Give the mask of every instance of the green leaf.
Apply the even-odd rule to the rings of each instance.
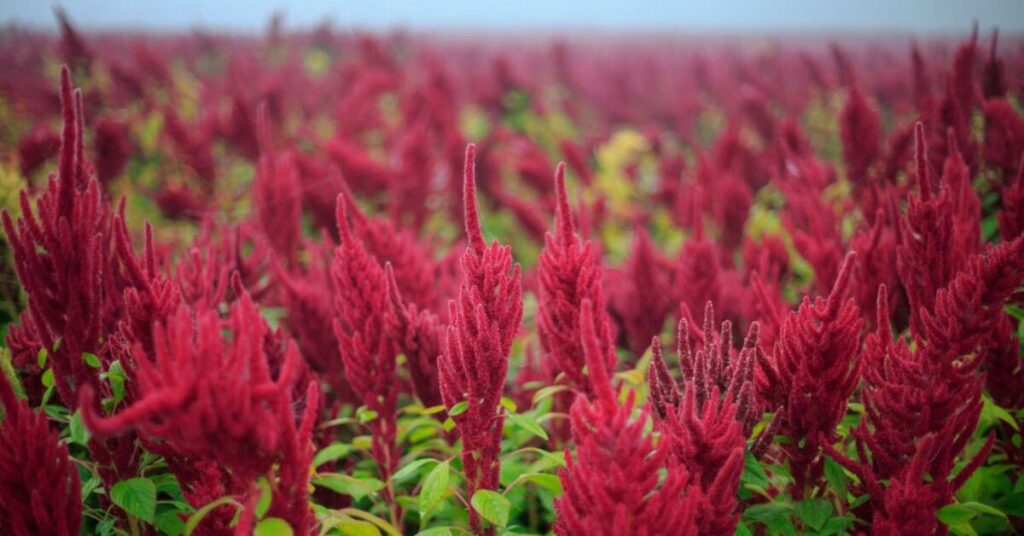
[[[450,432],[456,427],[456,423],[453,419],[449,417],[443,423],[443,427],[446,432]]]
[[[986,418],[997,419],[1007,424],[1016,431],[1020,433],[1020,429],[1016,419],[1012,416],[1010,412],[994,403],[987,395],[983,399],[982,418]]]
[[[434,527],[418,532],[415,536],[452,536],[453,533],[449,527]]]
[[[735,531],[734,536],[753,536],[753,533],[745,523],[741,521],[737,526]]]
[[[551,492],[556,496],[560,496],[563,492],[561,482],[558,476],[550,474],[529,474],[524,476],[525,480],[533,483],[541,488]]]
[[[526,415],[513,413],[508,413],[507,416],[513,423],[534,435],[548,441],[548,436],[545,430],[532,418]]]
[[[80,408],[72,414],[72,415],[69,421],[69,435],[72,442],[83,446],[87,445],[90,435],[82,420]]]
[[[113,407],[116,407],[123,400],[125,393],[124,388],[125,374],[119,360],[114,360],[108,368],[107,375],[111,388],[113,397]]]
[[[227,504],[232,504],[237,507],[239,506],[232,496],[225,496],[217,499],[206,504],[189,517],[185,524],[184,535],[190,536],[195,529],[208,514],[217,507]]]
[[[448,417],[453,417],[461,414],[465,412],[468,408],[468,401],[461,401],[454,405],[448,412]]]
[[[162,533],[168,536],[177,536],[184,533],[185,525],[180,516],[180,511],[174,509],[170,509],[157,513],[154,520],[154,526]]]
[[[153,523],[156,509],[156,488],[154,483],[147,478],[137,477],[115,483],[110,491],[110,497],[113,503],[121,508],[126,512],[149,523]]]
[[[82,354],[83,361],[90,367],[97,369],[101,368],[102,363],[98,356],[92,353],[86,352]]]
[[[279,518],[267,518],[260,521],[255,527],[253,533],[254,536],[293,536],[293,531],[289,524],[284,520]]]
[[[378,417],[378,412],[369,409],[363,406],[357,409],[356,415],[360,423],[365,424],[374,420]]]
[[[99,487],[102,481],[98,476],[93,476],[82,484],[81,493],[82,499],[84,500],[95,490]]]
[[[46,388],[51,388],[54,384],[54,374],[52,368],[47,368],[43,373],[41,377],[41,381],[42,385]]]
[[[980,514],[988,514],[1007,519],[1006,514],[999,510],[991,506],[976,502],[952,503],[937,510],[936,515],[941,522],[951,527],[958,525],[964,524]]]
[[[471,500],[471,505],[482,517],[498,527],[504,527],[507,525],[511,508],[511,503],[506,497],[496,492],[489,490],[478,490],[474,494]]]
[[[794,510],[798,518],[806,525],[816,530],[820,530],[831,515],[833,511],[832,505],[829,501],[822,499],[808,499],[795,504]]]
[[[371,523],[355,520],[347,520],[340,523],[335,527],[340,531],[343,536],[380,536],[381,533],[377,527]]]
[[[350,445],[343,443],[334,443],[322,449],[314,456],[313,463],[314,468],[328,462],[336,460],[350,453],[353,449]]]
[[[339,493],[350,495],[357,500],[361,499],[367,495],[377,492],[384,487],[384,483],[377,479],[373,478],[356,478],[345,474],[337,473],[326,473],[318,476],[312,479],[312,483],[318,486],[327,488]]]
[[[445,409],[445,405],[437,405],[425,408],[417,404],[404,407],[401,411],[407,413],[424,416],[432,415],[443,412]]]
[[[517,410],[517,404],[512,400],[506,397],[501,397],[500,401],[500,405],[510,412],[514,414]]]
[[[830,536],[836,534],[846,534],[849,532],[849,528],[853,521],[850,517],[832,517],[827,521],[819,532],[819,536]]]
[[[418,498],[418,507],[421,520],[426,519],[429,515],[430,511],[441,501],[448,489],[450,464],[446,461],[436,465],[423,480]]]
[[[569,390],[569,387],[565,385],[550,385],[542,388],[535,392],[531,401],[533,405],[537,405],[540,402],[560,392]]]
[[[750,452],[745,452],[744,469],[741,479],[741,482],[749,483],[753,484],[762,489],[770,487],[771,483],[760,463]]]
[[[269,482],[266,477],[260,477],[257,482],[258,487],[261,489],[261,495],[259,500],[256,504],[254,509],[255,519],[261,519],[267,513],[272,501],[272,490]]]
[[[841,500],[846,500],[848,487],[848,478],[843,468],[834,460],[830,457],[825,457],[824,468],[825,477],[830,487]]]
[[[1005,520],[1008,519],[1006,514],[1002,511],[992,506],[978,502],[971,501],[962,503],[960,504],[980,514],[988,514],[1000,517]]]
[[[45,368],[48,358],[48,351],[46,347],[41,347],[37,354],[37,364],[40,369]]]
[[[391,481],[396,481],[401,480],[411,475],[420,468],[429,463],[436,463],[439,461],[431,458],[430,458],[426,458],[422,459],[416,460],[406,464],[397,470],[391,477]]]

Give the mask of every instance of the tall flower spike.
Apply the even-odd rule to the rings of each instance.
[[[847,299],[849,282],[856,256],[852,252],[847,255],[831,293],[827,298],[819,297],[813,303],[806,296],[798,310],[790,313],[784,321],[771,359],[762,362],[762,373],[770,380],[766,395],[770,404],[782,406],[778,431],[792,440],[783,449],[791,464],[795,479],[794,495],[798,497],[816,483],[822,473],[822,463],[818,453],[820,436],[830,437],[845,413],[848,399],[856,386],[859,376],[858,352],[860,344],[861,315],[852,298]]]
[[[346,377],[353,390],[360,396],[364,405],[379,415],[370,424],[373,433],[372,454],[378,465],[383,481],[387,481],[397,468],[401,451],[396,442],[397,366],[397,348],[386,332],[390,313],[387,285],[384,269],[376,259],[366,251],[361,240],[355,237],[348,222],[344,193],[337,198],[337,222],[341,243],[335,253],[332,269],[337,317],[334,325]],[[385,497],[392,505],[392,513],[396,521],[402,518],[390,488],[386,488]]]
[[[68,455],[67,447],[61,444],[57,435],[51,431],[45,415],[32,411],[26,402],[17,399],[13,387],[5,374],[0,373],[0,451],[4,452],[0,460],[0,532],[14,536],[33,536],[45,534],[56,536],[73,536],[79,534],[82,511],[78,471]]]
[[[897,270],[908,297],[911,313],[911,325],[917,333],[921,330],[922,313],[933,308],[936,293],[949,282],[973,251],[965,249],[964,244],[970,244],[971,238],[960,238],[969,232],[970,224],[956,222],[958,213],[953,190],[944,181],[936,196],[934,192],[923,123],[918,123],[915,129],[917,177],[919,196],[909,198],[906,215],[901,220],[900,244],[897,251]]]
[[[511,249],[495,241],[489,246],[485,245],[476,206],[475,185],[475,145],[467,146],[464,176],[464,196],[465,226],[470,245],[462,256],[463,277],[457,300],[450,302],[450,322],[447,337],[447,350],[438,361],[442,399],[450,412],[457,403],[466,401],[467,410],[453,417],[463,442],[462,456],[469,498],[479,489],[496,490],[498,485],[499,456],[504,415],[500,410],[499,404],[508,369],[508,359],[513,339],[520,327],[523,309],[520,267],[512,261]],[[475,510],[470,510],[471,529],[478,534],[491,534],[493,529],[483,527]]]
[[[256,210],[256,220],[274,252],[290,266],[294,264],[301,240],[302,192],[298,168],[293,155],[289,151],[278,152],[274,149],[266,103],[262,103],[257,110],[257,127],[260,151],[253,183],[252,197]]]
[[[855,84],[849,88],[847,101],[840,114],[839,123],[843,154],[848,178],[860,188],[866,187],[870,179],[868,172],[880,155],[880,142],[881,128],[877,111]]]
[[[758,325],[753,323],[741,350],[733,354],[731,326],[728,321],[722,323],[720,335],[714,334],[714,314],[710,301],[705,308],[704,345],[693,354],[687,319],[679,322],[678,352],[682,377],[679,385],[670,377],[657,336],[652,342],[653,358],[649,371],[650,403],[655,412],[657,425],[670,447],[673,462],[682,466],[693,476],[693,486],[699,486],[706,501],[699,511],[698,522],[702,534],[732,534],[739,520],[735,496],[742,471],[746,441],[760,415],[753,411],[753,368],[757,347]],[[749,449],[757,455],[766,436],[764,431]]]
[[[558,473],[565,493],[555,500],[556,519],[553,531],[560,536],[583,534],[623,534],[652,536],[660,534],[698,535],[697,516],[704,498],[699,487],[689,486],[690,478],[683,466],[670,465],[667,475],[659,486],[659,474],[669,454],[667,442],[654,443],[652,434],[643,432],[648,415],[643,409],[637,417],[632,417],[635,394],[632,390],[621,404],[604,369],[602,352],[590,322],[584,321],[581,336],[591,374],[593,398],[580,394],[571,408],[570,417],[573,439],[576,445],[576,456],[566,453],[567,466]],[[583,301],[580,320],[591,320],[594,311],[590,301]]]
[[[585,328],[580,313],[581,303],[589,299],[598,315],[592,315],[592,329],[596,331],[603,356],[607,357],[606,368],[613,371],[616,358],[614,352],[606,351],[613,347],[610,327],[605,317],[605,299],[601,284],[602,270],[598,251],[590,241],[582,242],[576,234],[565,185],[565,165],[560,163],[555,173],[556,207],[556,232],[554,236],[548,232],[539,261],[539,299],[538,332],[542,348],[553,362],[555,371],[564,374],[570,385],[585,392],[589,392],[589,384],[583,372],[585,362],[580,333]]]
[[[16,224],[5,210],[2,216],[3,224],[13,255],[15,269],[28,297],[28,309],[22,315],[23,322],[11,330],[9,340],[23,342],[31,340],[39,348],[47,348],[56,391],[64,405],[72,409],[77,407],[79,391],[85,386],[100,390],[99,370],[87,366],[81,355],[91,353],[106,361],[112,360],[110,350],[123,314],[123,291],[141,282],[136,278],[119,276],[126,267],[118,265],[131,257],[108,251],[120,232],[124,232],[122,218],[116,218],[103,198],[96,178],[86,176],[83,145],[81,93],[73,88],[69,70],[65,66],[61,71],[60,93],[63,121],[57,176],[52,176],[33,207],[25,190],[20,195],[21,216]],[[137,462],[135,438],[127,437],[122,441],[92,441],[88,448],[104,481],[109,485],[132,475]],[[135,370],[126,360],[126,371]]]

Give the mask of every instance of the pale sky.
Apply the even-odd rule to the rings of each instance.
[[[295,3],[281,0],[170,0],[153,2],[137,0],[65,0],[61,2],[75,23],[84,29],[144,29],[177,30],[199,27],[246,32],[262,31],[272,11],[284,10],[286,27],[308,27],[330,18],[338,28],[355,27],[374,29],[403,28],[417,30],[443,29],[533,31],[607,29],[623,31],[736,32],[860,32],[967,33],[974,18],[986,29],[996,25],[1007,33],[1024,33],[1024,0],[777,0],[773,1],[611,0],[568,1],[548,0],[510,0],[490,2],[466,0],[309,0]],[[55,29],[51,3],[44,0],[1,0],[0,5],[0,24],[14,22],[39,28]]]

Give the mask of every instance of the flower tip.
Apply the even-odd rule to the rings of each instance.
[[[348,218],[349,213],[348,208],[349,204],[348,199],[344,193],[339,193],[336,200],[336,223],[339,235],[343,243],[352,240],[352,233]]]
[[[470,143],[466,147],[464,170],[464,190],[463,194],[465,226],[471,249],[478,253],[482,252],[486,246],[483,236],[477,207],[475,166],[476,156],[476,144]]]

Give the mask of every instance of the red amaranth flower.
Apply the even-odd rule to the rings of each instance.
[[[567,383],[582,392],[589,393],[589,384],[584,373],[585,360],[580,335],[579,307],[583,300],[590,300],[601,316],[605,310],[605,299],[601,284],[602,271],[599,251],[591,241],[584,242],[577,236],[565,186],[565,165],[559,164],[555,176],[556,200],[556,232],[545,236],[545,246],[540,255],[538,272],[539,294],[537,329],[542,348],[553,363],[555,373],[565,373]],[[613,343],[608,322],[598,316],[594,327],[603,349],[612,348]],[[606,366],[614,371],[615,352],[604,352],[610,358]]]
[[[853,85],[848,91],[848,96],[839,118],[839,127],[844,159],[848,178],[861,189],[870,182],[869,171],[880,155],[880,145],[881,127],[877,111],[857,86]]]
[[[284,363],[276,378],[272,377],[264,346],[264,338],[268,328],[246,293],[232,306],[227,325],[234,337],[230,342],[222,339],[222,323],[215,310],[193,311],[184,306],[167,320],[166,326],[156,325],[153,332],[155,355],[146,355],[141,345],[134,346],[140,400],[114,416],[104,417],[97,413],[94,389],[83,388],[80,403],[83,408],[83,419],[91,431],[98,436],[113,436],[135,428],[151,439],[160,441],[181,454],[214,460],[243,475],[254,476],[266,473],[277,458],[282,442],[281,424],[295,421],[290,407],[290,393],[301,363],[294,344],[289,345]]]
[[[694,354],[687,319],[680,320],[677,351],[682,372],[679,384],[670,376],[657,336],[652,342],[653,359],[648,372],[650,403],[658,422],[658,427],[671,447],[673,461],[684,466],[706,499],[698,515],[698,524],[702,534],[732,534],[740,517],[736,509],[736,493],[742,472],[746,440],[760,416],[754,401],[753,374],[757,351],[758,324],[753,323],[740,352],[733,352],[731,322],[723,321],[720,333],[716,335],[713,307],[708,301],[704,314],[703,345]],[[755,456],[762,455],[773,435],[772,425],[749,448]]]
[[[984,63],[982,73],[982,93],[985,99],[1001,98],[1006,96],[1007,88],[1005,69],[1003,60],[997,56],[998,32],[998,28],[994,28],[992,33],[989,56]]]
[[[295,263],[301,239],[301,228],[302,190],[297,166],[291,153],[287,151],[278,152],[274,149],[265,103],[257,110],[257,128],[259,132],[260,148],[252,190],[252,196],[256,214],[256,221],[275,253],[290,267]]]
[[[1024,121],[1013,106],[1005,99],[998,98],[987,101],[983,107],[985,123],[984,142],[984,156],[987,164],[1001,171],[1005,180],[1012,177],[1024,160],[1021,156],[1024,151]]]
[[[131,143],[129,139],[127,126],[123,123],[109,118],[102,118],[95,124],[93,144],[95,169],[98,179],[104,184],[108,183],[118,176],[124,169],[132,150]]]
[[[388,333],[407,360],[413,391],[424,407],[432,407],[442,403],[439,389],[437,360],[443,352],[443,344],[446,327],[434,313],[427,309],[421,309],[412,303],[406,303],[401,297],[391,264],[385,264],[385,274],[387,278],[387,288],[390,305]]]
[[[34,536],[38,535],[71,536],[79,534],[82,510],[82,503],[78,471],[69,457],[66,445],[60,444],[58,435],[51,431],[45,415],[32,411],[26,402],[17,399],[9,379],[0,372],[0,400],[2,412],[0,423],[0,451],[4,452],[0,460],[0,531],[11,536]]]
[[[857,359],[860,342],[861,316],[853,298],[847,298],[849,282],[856,256],[851,252],[847,256],[828,298],[818,297],[813,303],[806,296],[798,310],[790,313],[785,319],[771,358],[762,360],[759,392],[765,393],[769,403],[780,406],[778,432],[792,440],[782,448],[791,462],[795,479],[794,496],[800,496],[821,477],[822,462],[818,454],[820,436],[830,438],[845,413],[848,399],[858,382],[860,365]]]
[[[652,337],[660,333],[667,317],[675,308],[670,287],[669,271],[670,263],[657,252],[649,234],[642,225],[636,224],[630,253],[621,271],[606,271],[609,286],[608,297],[610,312],[623,329],[620,333],[626,340],[635,360],[640,358],[649,345]]]
[[[967,233],[977,236],[977,229],[971,229],[971,225],[956,216],[961,212],[960,203],[966,203],[972,195],[968,178],[943,180],[938,195],[934,194],[923,123],[918,122],[915,128],[916,149],[915,153],[916,173],[919,195],[910,199],[905,217],[901,221],[900,243],[897,253],[897,268],[911,308],[911,326],[919,333],[921,329],[921,314],[933,307],[936,292],[950,281],[976,247],[967,246],[974,240]],[[953,161],[946,168],[963,173],[962,160],[957,166],[958,155],[954,144],[951,149]],[[968,190],[965,196],[963,188]]]
[[[998,218],[1000,234],[1004,241],[1010,241],[1024,234],[1024,159],[1022,159],[1020,167],[1013,183],[1004,188],[1002,192],[1002,206],[998,214]]]
[[[479,489],[496,490],[498,485],[499,455],[504,417],[499,404],[508,369],[508,358],[512,342],[520,327],[523,309],[520,269],[518,264],[513,265],[510,248],[495,241],[489,246],[485,244],[476,207],[475,180],[475,146],[470,144],[466,151],[464,178],[464,198],[465,224],[469,245],[462,257],[463,278],[457,300],[450,302],[450,322],[447,338],[447,350],[439,360],[441,396],[449,411],[460,402],[467,402],[467,410],[453,417],[463,442],[462,456],[469,498]],[[483,529],[475,511],[470,510],[470,522],[474,533],[491,533],[490,529]]]
[[[556,518],[554,532],[561,536],[581,534],[617,534],[641,536],[668,535],[694,535],[699,533],[695,520],[703,497],[699,487],[688,486],[689,476],[683,466],[670,466],[667,476],[659,485],[659,472],[669,457],[669,442],[654,443],[652,435],[643,433],[648,416],[645,410],[633,417],[634,392],[630,391],[623,403],[619,403],[605,367],[606,355],[594,330],[594,310],[590,301],[584,301],[580,310],[582,343],[588,365],[591,399],[580,393],[570,412],[573,439],[576,445],[576,456],[566,453],[567,466],[558,473],[564,489],[563,495],[555,500]]]
[[[17,146],[18,160],[21,172],[26,179],[30,178],[33,172],[58,153],[61,143],[61,137],[56,133],[43,125],[36,125],[29,133],[22,137]]]
[[[376,259],[368,253],[361,240],[355,237],[348,221],[343,194],[338,196],[337,203],[337,221],[341,243],[335,252],[331,270],[335,294],[334,300],[337,316],[334,326],[346,377],[350,385],[368,409],[377,413],[377,417],[370,422],[373,437],[372,454],[378,465],[382,481],[387,481],[397,468],[401,450],[396,443],[397,363],[397,348],[386,332],[390,306],[384,269]],[[400,519],[401,515],[394,504],[394,519]],[[390,491],[386,490],[387,501],[394,501]]]

